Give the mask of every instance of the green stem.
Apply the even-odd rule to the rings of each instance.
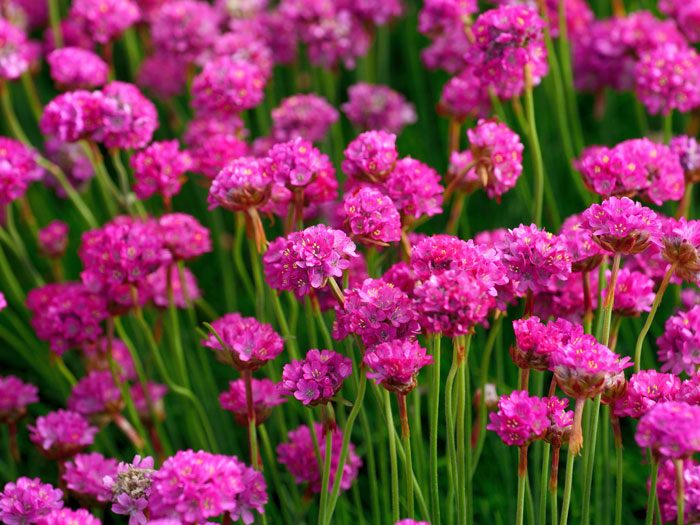
[[[566,465],[566,474],[560,521],[560,525],[566,525],[568,522],[568,517],[570,505],[572,486],[575,454],[569,446]]]
[[[674,459],[675,475],[676,496],[677,510],[677,525],[685,525],[685,502],[684,479],[684,468],[682,459]]]
[[[523,525],[524,520],[525,498],[527,479],[527,459],[528,445],[519,447],[518,456],[519,460],[518,465],[518,483],[517,502],[516,519],[515,521],[516,525]]]
[[[250,369],[245,369],[240,372],[244,380],[246,397],[248,432],[249,446],[250,450],[251,464],[256,470],[261,470],[262,466],[259,453],[256,426],[256,415],[254,405],[252,383],[252,373]]]
[[[89,208],[78,193],[68,181],[62,170],[56,165],[39,155],[36,162],[52,174],[59,184],[79,213],[88,227],[92,229],[99,227],[97,221]]]
[[[547,502],[548,484],[550,461],[550,449],[551,445],[546,442],[543,445],[542,464],[540,476],[539,513],[538,515],[539,519],[538,521],[539,525],[546,525],[547,511]]]
[[[635,357],[634,362],[635,372],[640,371],[641,361],[641,355],[644,342],[647,334],[650,328],[656,313],[661,303],[663,296],[674,273],[676,267],[673,263],[668,269],[656,293],[651,310],[647,316],[645,323],[638,337],[635,348]]]
[[[0,81],[0,104],[2,108],[3,115],[9,127],[11,132],[16,139],[28,146],[32,146],[31,142],[27,137],[13,109],[13,104],[7,84],[3,81]]]
[[[320,507],[318,523],[322,525],[326,524],[326,517],[329,511],[328,504],[332,457],[332,440],[333,432],[331,423],[332,419],[328,412],[332,413],[332,407],[330,404],[327,406],[322,404],[321,409],[325,415],[323,417],[323,431],[325,434],[325,440],[324,461],[322,475],[322,486],[320,500]],[[342,472],[336,471],[336,475],[342,477]]]
[[[544,169],[541,150],[536,126],[536,122],[533,93],[531,65],[526,63],[524,74],[525,76],[525,107],[530,143],[531,157],[534,174],[534,201],[533,220],[536,225],[540,226],[542,222],[542,214],[544,191]]]
[[[58,0],[48,0],[49,8],[49,15],[54,45],[55,48],[62,48],[64,44],[61,23],[61,17],[59,7]]]
[[[434,334],[432,337],[432,348],[434,361],[432,371],[432,378],[430,392],[431,405],[430,410],[430,461],[431,485],[431,522],[437,524],[441,523],[440,516],[440,498],[438,468],[438,431],[440,380],[441,334]]]
[[[648,494],[646,512],[646,516],[645,525],[652,525],[654,521],[654,517],[656,502],[657,481],[658,475],[658,460],[652,456],[651,463],[651,469],[650,486]]]
[[[397,454],[396,445],[396,438],[390,397],[389,392],[384,390],[384,407],[387,421],[388,431],[389,451],[391,478],[391,508],[392,522],[396,523],[399,519],[400,512],[399,507],[399,479]]]
[[[667,144],[669,143],[673,135],[673,109],[669,113],[663,116],[663,135],[664,143]]]
[[[597,441],[597,433],[598,429],[601,400],[601,394],[598,394],[594,401],[592,417],[588,444],[589,450],[588,460],[586,464],[586,469],[585,478],[582,515],[582,524],[587,525],[590,521],[590,504],[595,461],[595,452]]]
[[[406,504],[407,514],[410,518],[414,516],[414,504],[413,481],[414,476],[412,462],[412,457],[410,437],[410,429],[407,410],[406,398],[406,394],[401,393],[397,393],[397,398],[399,409],[402,442],[404,449],[404,462],[405,470],[404,474],[406,477]]]
[[[25,71],[20,78],[35,121],[38,122],[41,118],[43,110],[43,105],[40,99],[32,76],[29,71]]]
[[[614,308],[614,299],[616,284],[620,266],[621,258],[621,253],[616,252],[613,259],[613,264],[604,304],[603,307],[603,321],[601,341],[603,345],[608,346],[610,338],[610,334],[613,306]]]
[[[454,385],[459,369],[459,354],[458,350],[459,342],[457,336],[453,340],[453,351],[452,362],[446,379],[445,388],[445,412],[446,434],[446,444],[448,463],[448,471],[450,478],[450,495],[447,500],[451,504],[451,495],[462,493],[458,472],[459,468],[456,449],[455,434],[456,434],[455,423],[454,397],[455,391]],[[458,502],[457,509],[458,516],[461,518],[461,507]]]

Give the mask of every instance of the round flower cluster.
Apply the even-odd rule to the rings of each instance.
[[[338,111],[323,98],[314,94],[297,94],[284,99],[277,108],[272,110],[272,126],[271,135],[274,140],[280,142],[288,141],[297,137],[313,143],[321,141],[327,134],[329,129],[339,118]]]
[[[221,56],[208,61],[201,72],[194,79],[192,85],[192,104],[195,109],[210,114],[225,113],[223,114],[237,113],[257,106],[264,97],[264,88],[266,80],[261,69],[257,66],[245,60],[235,59],[228,56]]]
[[[674,154],[678,155],[681,166],[684,172],[685,178],[687,182],[696,182],[700,181],[700,144],[695,138],[684,135],[679,135],[672,138],[669,143],[669,147]]]
[[[442,207],[444,188],[440,185],[441,178],[436,170],[424,163],[410,157],[405,157],[397,161],[393,170],[384,184],[379,186],[383,193],[390,197],[404,220],[408,222],[412,219],[417,219],[436,215],[442,213]]]
[[[48,136],[44,144],[44,148],[47,159],[51,161],[62,169],[69,184],[78,191],[82,191],[90,180],[95,176],[95,172],[90,160],[83,149],[80,144],[64,142],[57,138]],[[58,197],[65,199],[67,196],[65,189],[59,184],[55,177],[47,173],[44,177],[43,181],[45,185],[53,189]]]
[[[399,93],[384,85],[374,85],[361,82],[351,86],[348,90],[348,101],[341,106],[343,111],[352,124],[363,131],[372,130],[380,130],[398,135],[406,125],[413,124],[417,118],[414,106],[410,103]]]
[[[305,188],[314,181],[319,172],[329,169],[329,159],[309,142],[299,137],[297,137],[289,141],[273,145],[268,152],[264,164],[265,170],[276,183],[283,185],[289,189],[294,190]]]
[[[131,157],[131,165],[134,171],[135,182],[134,187],[134,192],[139,199],[145,199],[157,193],[168,199],[180,192],[184,179],[185,172],[191,167],[192,162],[188,154],[179,150],[179,143],[175,140],[154,142]]]
[[[72,457],[86,447],[93,443],[94,437],[98,429],[90,425],[88,421],[81,415],[75,412],[60,409],[37,418],[35,424],[29,426],[30,433],[29,437],[43,455],[50,459],[66,459]]]
[[[613,312],[617,315],[629,317],[638,316],[643,312],[647,312],[651,310],[655,295],[654,289],[655,285],[654,281],[644,273],[627,269],[622,267],[618,272],[615,288],[613,307]],[[606,274],[608,284],[610,279],[610,270]],[[601,296],[605,297],[607,293],[607,286]]]
[[[4,137],[0,137],[0,206],[5,206],[22,197],[25,193],[30,183],[41,178],[43,173],[36,162],[36,152],[18,141]]]
[[[679,374],[684,371],[689,374],[694,373],[700,364],[700,305],[696,305],[686,311],[681,311],[669,317],[665,323],[664,332],[656,341],[658,348],[658,357],[662,364],[661,371]]]
[[[27,405],[38,402],[38,388],[31,384],[26,383],[14,376],[9,375],[7,376],[0,376],[0,423],[6,424],[15,422],[26,414],[27,410]]]
[[[394,134],[382,131],[366,131],[350,142],[345,150],[342,168],[348,177],[361,181],[372,182],[384,182],[395,167],[398,157],[398,153],[396,149],[396,138]],[[403,182],[408,183],[408,179]]]
[[[680,458],[687,457],[696,452],[700,451],[700,406],[690,405],[684,402],[676,401],[669,401],[658,403],[642,416],[637,427],[635,438],[638,445],[643,448],[649,448],[655,453],[671,458]]]
[[[307,295],[311,290],[324,287],[330,278],[342,277],[343,271],[349,268],[351,258],[357,257],[356,246],[344,232],[330,228],[324,225],[316,225],[299,232],[294,232],[285,237],[280,237],[272,242],[263,258],[265,276],[268,283],[273,289],[293,291],[299,298]]]
[[[285,402],[285,398],[283,397],[277,384],[269,379],[258,379],[252,378],[252,398],[256,424],[262,424],[269,416],[272,408]],[[248,422],[247,411],[247,404],[245,383],[243,379],[239,379],[234,381],[229,382],[229,389],[220,394],[219,399],[221,405],[223,409],[232,412],[237,422],[243,426],[247,426]]]
[[[155,105],[139,91],[137,87],[132,84],[117,81],[113,81],[105,86],[101,92],[101,119],[93,135],[93,139],[104,144],[108,148],[137,149],[145,147],[151,140],[154,132],[158,126],[158,115]]]
[[[614,416],[640,418],[658,403],[675,400],[681,388],[681,380],[674,374],[660,373],[655,370],[643,370],[632,375],[628,380],[625,394],[614,402],[613,409]]]
[[[45,106],[39,124],[42,133],[59,139],[63,142],[71,143],[92,136],[102,124],[105,102],[104,98],[100,92],[90,92],[81,90],[67,92],[57,96]]]
[[[279,386],[280,392],[286,395],[293,396],[304,404],[313,406],[321,404],[327,404],[340,389],[344,380],[352,374],[352,361],[348,358],[341,355],[331,350],[319,350],[313,349],[308,351],[304,359],[295,361],[285,365],[282,374],[282,380]]]
[[[283,340],[273,329],[269,324],[261,323],[256,319],[251,317],[243,317],[237,313],[230,313],[210,323],[217,335],[211,334],[201,343],[206,347],[215,351],[218,359],[241,370],[255,370],[279,355],[283,349]]]
[[[490,421],[486,428],[496,432],[506,445],[517,446],[524,446],[529,444],[533,441],[543,437],[550,425],[550,420],[548,416],[548,404],[544,399],[533,396],[529,396],[527,391],[517,390],[506,396],[502,396],[498,402],[498,411],[490,414]]]
[[[544,325],[536,315],[526,318],[513,321],[513,327],[516,343],[510,350],[510,355],[517,366],[524,369],[547,370],[551,367],[550,361],[552,354],[562,346],[567,344],[571,339],[583,335],[584,331],[582,326],[570,322],[565,319],[556,319]]]
[[[676,467],[673,460],[666,459],[661,462],[659,466],[657,486],[657,496],[661,517],[664,523],[670,523],[676,521],[678,512],[677,499]],[[700,466],[691,459],[681,460],[684,497],[684,517],[686,523],[692,523],[700,513]]]
[[[163,243],[165,249],[169,251],[173,259],[177,261],[186,260],[191,260],[212,251],[212,242],[208,229],[201,225],[197,219],[190,215],[182,213],[172,213],[161,216],[158,220],[158,233]]]
[[[682,217],[678,220],[667,219],[663,225],[662,249],[661,253],[663,260],[674,265],[674,272],[676,277],[689,282],[696,282],[700,274],[700,221],[694,220],[689,221]]]
[[[194,0],[177,0],[170,2],[163,2],[159,9],[155,10],[150,17],[151,35],[154,47],[167,56],[173,56],[181,63],[191,62],[197,59],[206,51],[212,47],[218,35],[219,16],[211,5],[205,2]]]
[[[439,104],[437,109],[439,113],[446,114],[459,121],[464,121],[467,117],[480,118],[490,115],[491,103],[488,93],[488,85],[484,84],[483,80],[476,75],[473,67],[468,66],[457,75],[449,79],[447,83],[443,86]]]
[[[322,490],[321,468],[317,461],[311,429],[306,424],[288,432],[288,441],[277,446],[278,461],[287,467],[297,483],[307,483],[310,491],[317,494]],[[316,422],[314,429],[319,447],[321,462],[325,462],[326,454],[331,454],[330,487],[334,484],[338,471],[343,438],[342,432],[336,428],[332,430],[331,445],[331,451],[327,450],[322,425]],[[358,474],[362,461],[355,451],[354,445],[349,443],[347,458],[341,474],[340,489],[344,491],[349,489]]]
[[[0,60],[0,80],[13,80],[19,78],[29,67],[29,44],[25,32],[20,29],[4,18],[0,18],[0,38],[2,53]]]
[[[361,187],[355,191],[346,193],[343,204],[345,216],[345,222],[351,235],[360,242],[364,244],[385,246],[389,243],[399,241],[401,237],[401,218],[391,199],[372,187]]]
[[[75,47],[64,47],[51,52],[46,58],[50,68],[51,77],[57,85],[63,89],[85,89],[99,87],[107,82],[109,69],[108,65],[97,55],[91,51]]]
[[[82,500],[87,499],[95,504],[102,504],[111,500],[113,491],[104,484],[103,479],[108,476],[114,478],[117,474],[118,461],[110,458],[105,458],[102,454],[94,452],[77,455],[65,464],[65,469],[62,478],[68,490]]]
[[[39,478],[20,477],[14,482],[8,482],[0,494],[0,521],[9,525],[21,525],[27,523],[37,523],[53,511],[63,508],[63,494],[61,490],[55,488],[51,485],[42,483]]]
[[[175,56],[164,53],[157,53],[147,57],[142,61],[136,78],[136,82],[139,87],[149,92],[159,99],[167,99],[182,93],[186,86],[187,78],[187,68],[185,64]]]
[[[213,181],[209,190],[208,200],[210,209],[220,206],[231,211],[244,211],[251,208],[256,208],[266,203],[270,196],[272,189],[272,178],[259,160],[251,157],[241,157],[230,162],[222,169]]]
[[[67,402],[68,409],[87,417],[103,415],[107,415],[121,410],[122,406],[121,393],[109,371],[92,371],[77,382],[73,387]]]
[[[69,226],[65,222],[58,220],[54,220],[38,232],[37,237],[40,252],[47,257],[57,259],[63,256],[66,250],[68,243]]]
[[[140,11],[138,5],[130,0],[103,0],[96,2],[89,0],[77,0],[71,4],[70,16],[94,42],[105,45],[116,38],[140,19]]]
[[[370,348],[363,357],[363,363],[370,369],[367,373],[367,377],[374,380],[388,390],[400,393],[405,395],[415,388],[417,383],[416,377],[420,369],[425,366],[433,363],[433,357],[427,354],[425,349],[417,341],[410,339],[396,339],[391,341],[378,344]]]

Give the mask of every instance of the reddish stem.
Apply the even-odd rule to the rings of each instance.
[[[11,456],[16,463],[19,463],[21,460],[20,452],[18,444],[17,435],[18,430],[16,421],[12,421],[8,423],[9,440],[9,444]]]
[[[401,393],[397,392],[397,398],[399,411],[399,415],[401,424],[402,438],[409,438],[410,434],[410,430],[408,417],[407,412],[406,395]]]
[[[560,452],[560,446],[554,446],[552,449],[552,453],[550,475],[549,483],[550,491],[555,492],[557,489],[558,479],[558,475]]]
[[[580,451],[583,445],[582,421],[583,411],[585,403],[585,398],[577,398],[575,405],[575,416],[569,442],[569,446],[573,454],[577,455]]]
[[[117,426],[137,449],[143,449],[144,445],[143,439],[139,435],[129,421],[120,413],[115,413],[112,417],[113,421]]]

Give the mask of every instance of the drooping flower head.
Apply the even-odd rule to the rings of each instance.
[[[605,250],[614,253],[631,254],[643,252],[651,243],[658,244],[661,228],[660,220],[655,212],[626,197],[610,197],[601,204],[593,204],[581,214],[582,226],[590,231],[594,240]]]
[[[353,125],[365,131],[370,130],[380,130],[395,134],[399,134],[406,125],[413,124],[417,119],[415,108],[399,93],[384,85],[375,85],[362,82],[350,86],[348,90],[348,101],[340,107]]]
[[[169,251],[173,259],[177,261],[194,259],[212,250],[212,244],[209,230],[205,227],[193,216],[183,213],[172,213],[161,216],[158,220],[158,229],[165,249]]]
[[[63,508],[63,492],[49,484],[45,484],[38,478],[19,477],[16,481],[7,483],[0,494],[0,521],[9,525],[22,525],[30,523],[35,523],[53,511]]]
[[[77,455],[65,464],[65,470],[62,477],[67,489],[84,504],[92,506],[102,504],[112,500],[112,491],[102,482],[105,476],[113,477],[117,475],[118,462],[111,458],[106,458],[98,452],[92,452]]]
[[[504,443],[511,446],[524,446],[529,444],[533,441],[543,437],[550,425],[547,402],[542,398],[531,396],[525,391],[519,390],[503,396],[499,399],[497,412],[492,412],[489,417],[490,421],[486,428],[497,433]]]
[[[547,403],[548,416],[550,424],[545,434],[543,439],[554,446],[561,446],[561,444],[567,442],[571,433],[574,420],[574,412],[565,409],[569,406],[569,400],[565,398],[560,398],[553,396],[543,398],[543,401]]]
[[[257,425],[263,423],[270,415],[272,408],[285,402],[285,399],[281,393],[278,385],[269,379],[260,379],[252,378],[252,386],[253,404],[255,415],[255,421]],[[243,379],[239,379],[234,381],[230,381],[228,390],[222,392],[219,396],[219,401],[223,409],[232,412],[237,422],[243,426],[247,426],[248,422],[247,411],[247,405],[245,383]]]
[[[323,98],[314,94],[296,94],[282,100],[279,106],[271,111],[272,127],[271,134],[273,139],[279,142],[288,141],[297,137],[313,143],[321,141],[327,134],[329,129],[338,119],[338,111]]]
[[[266,203],[270,196],[272,188],[272,178],[257,159],[250,157],[242,157],[232,161],[222,169],[213,181],[209,191],[208,200],[210,209],[221,206],[231,211],[242,211],[252,208],[257,208]]]
[[[107,82],[109,67],[101,57],[89,50],[73,47],[64,47],[51,52],[46,58],[50,68],[51,79],[62,89],[86,89],[99,87]]]
[[[406,394],[415,388],[417,382],[416,377],[420,369],[433,362],[433,357],[426,354],[426,349],[413,339],[398,339],[378,344],[368,349],[363,358],[363,363],[370,369],[367,373],[367,377],[374,380],[386,389],[390,391]]]
[[[38,232],[37,237],[40,252],[47,257],[57,259],[63,256],[67,247],[69,227],[65,222],[58,220],[54,220]]]
[[[219,33],[218,26],[218,15],[209,3],[193,0],[178,0],[170,2],[164,2],[161,7],[153,13],[151,21],[151,33],[154,47],[159,51],[171,56],[177,57],[181,63],[193,62],[212,46]]]
[[[27,405],[38,402],[38,388],[31,384],[23,382],[22,380],[12,375],[0,376],[0,423],[6,424],[15,422],[25,416],[27,412]]]
[[[316,457],[311,430],[308,426],[303,425],[288,432],[288,441],[277,446],[277,453],[278,461],[287,467],[297,483],[306,483],[311,493],[321,493],[322,487],[321,470]],[[326,454],[331,454],[331,465],[329,491],[335,482],[338,471],[343,435],[339,428],[332,429],[331,450],[327,451],[323,432],[325,431],[320,423],[316,423],[313,430],[316,434],[320,450],[321,461],[325,462]],[[357,477],[362,461],[355,451],[355,446],[350,442],[346,462],[341,475],[340,487],[342,491],[348,490]]]
[[[98,429],[94,427],[81,415],[72,411],[60,409],[38,418],[34,425],[29,425],[30,439],[37,447],[41,453],[49,459],[56,460],[70,458],[91,444]]]
[[[94,42],[104,45],[117,38],[140,18],[140,11],[137,4],[129,0],[102,0],[98,2],[91,0],[76,0],[71,4],[70,17],[77,22],[84,32],[90,36]]]
[[[344,232],[330,228],[324,225],[316,225],[274,240],[263,257],[265,276],[268,283],[273,289],[293,291],[298,297],[302,297],[312,290],[324,287],[329,279],[342,277],[343,271],[350,267],[350,259],[357,256],[355,245]]]
[[[218,359],[241,370],[256,370],[279,355],[283,349],[283,340],[269,324],[263,323],[252,317],[243,317],[237,313],[230,313],[211,323],[211,325],[221,339],[221,343],[214,334],[210,334],[201,344],[215,351]]]
[[[614,402],[613,409],[614,416],[640,418],[658,403],[675,400],[682,383],[676,375],[665,373],[660,373],[655,370],[642,370],[632,375],[627,383],[625,394]]]
[[[342,165],[343,171],[352,179],[369,182],[385,182],[396,165],[398,154],[396,148],[396,135],[382,131],[367,131],[357,136],[346,148]]]
[[[22,197],[26,192],[31,182],[40,179],[43,173],[36,162],[36,152],[18,141],[5,137],[0,137],[0,206],[5,206]]]
[[[401,235],[401,217],[392,200],[374,188],[368,187],[361,187],[356,190],[345,194],[343,205],[346,225],[353,238],[364,244],[371,245],[388,245],[388,243],[400,241]]]
[[[151,140],[154,132],[158,126],[158,115],[154,104],[141,93],[135,85],[114,80],[102,89],[102,107],[101,122],[98,129],[93,133],[93,139],[104,144],[108,148],[137,149],[145,147]]]
[[[696,182],[700,181],[700,144],[695,138],[685,135],[680,135],[672,138],[668,145],[671,151],[677,155],[684,172],[686,182]]]
[[[179,192],[184,181],[184,176],[193,163],[188,153],[180,151],[178,142],[175,140],[154,142],[131,157],[130,163],[134,172],[135,183],[134,191],[138,198],[145,199],[157,193],[168,199],[175,195]]]
[[[257,66],[245,60],[235,59],[228,56],[220,56],[207,61],[202,71],[194,79],[192,85],[192,104],[194,108],[209,114],[224,113],[224,114],[237,113],[257,106],[263,99],[266,80],[261,69]]]
[[[700,406],[690,405],[684,402],[676,401],[667,401],[655,405],[640,419],[635,436],[637,444],[643,448],[649,448],[656,454],[670,458],[680,458],[687,457],[696,452],[700,451]]]
[[[313,406],[330,402],[340,389],[344,380],[352,374],[352,360],[331,350],[319,350],[313,349],[308,351],[304,359],[290,362],[283,367],[282,380],[279,386],[280,392],[286,395],[293,396],[304,404]]]
[[[700,221],[694,220],[687,221],[684,217],[678,220],[670,219],[666,220],[662,242],[663,248],[661,253],[664,260],[674,265],[674,274],[683,280],[695,283],[700,275]]]
[[[679,374],[684,371],[689,374],[693,374],[700,365],[700,305],[696,305],[686,311],[680,311],[666,320],[664,332],[657,340],[659,360],[662,362],[661,371]]]

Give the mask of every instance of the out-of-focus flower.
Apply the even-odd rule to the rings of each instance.
[[[473,66],[469,65],[458,74],[452,78],[443,86],[440,101],[438,105],[438,111],[460,121],[464,120],[468,117],[485,117],[490,113],[491,105],[488,93],[488,86],[476,73]]]
[[[66,177],[69,184],[78,191],[84,190],[87,182],[93,178],[95,174],[90,158],[88,157],[80,144],[65,142],[60,139],[52,137],[47,137],[44,144],[46,157],[62,169]],[[52,174],[47,171],[42,181],[54,190],[59,197],[66,198],[67,194]]]
[[[208,61],[201,72],[194,78],[192,86],[192,104],[194,108],[210,114],[223,113],[238,113],[244,110],[253,108],[261,102],[264,96],[265,77],[259,67],[246,61],[225,56],[221,56]]]
[[[382,131],[368,131],[361,134],[349,143],[345,151],[342,166],[343,171],[351,178],[368,182],[384,182],[393,170],[399,157],[396,148],[396,135]]]
[[[173,97],[183,92],[186,86],[187,77],[186,79],[187,69],[186,64],[176,56],[165,53],[156,53],[145,58],[141,64],[137,75],[136,82],[139,87],[162,99]]]
[[[18,141],[5,137],[0,137],[0,206],[5,206],[22,197],[26,192],[31,182],[38,180],[43,176],[43,170],[36,164],[36,151]]]
[[[37,525],[64,525],[68,524],[73,525],[101,525],[102,522],[89,511],[85,509],[79,509],[75,510],[68,508],[63,508],[58,510],[53,510],[40,519],[37,523]]]
[[[314,94],[296,94],[282,100],[277,108],[273,109],[271,113],[273,124],[271,134],[274,140],[282,142],[298,137],[310,142],[319,142],[327,135],[329,128],[339,119],[338,111],[323,98]]]
[[[615,288],[613,310],[615,314],[628,317],[639,316],[642,312],[646,312],[650,311],[655,297],[654,288],[654,281],[644,273],[636,271],[631,271],[626,268],[621,268],[618,273]],[[610,279],[610,271],[606,273],[608,284]],[[605,297],[607,293],[607,286],[601,296]]]
[[[27,412],[27,405],[38,402],[38,388],[31,384],[23,382],[22,380],[12,375],[0,376],[0,423],[6,424],[15,422],[25,416]]]
[[[399,93],[384,85],[375,85],[361,82],[351,86],[348,90],[348,101],[340,107],[352,124],[363,130],[382,130],[390,133],[399,134],[404,127],[414,123],[417,118],[414,106],[410,103]]]
[[[46,58],[50,68],[51,79],[62,89],[85,89],[98,87],[106,83],[108,78],[109,66],[97,55],[91,51],[76,47],[64,47],[51,52]]]
[[[19,28],[14,25],[4,18],[0,18],[0,81],[11,80],[17,79],[29,68],[28,51],[28,44],[26,34]]]
[[[165,249],[169,251],[173,259],[177,261],[194,259],[212,250],[212,244],[209,232],[195,217],[184,213],[172,213],[163,215],[158,220],[158,229]]]
[[[168,308],[170,304],[170,295],[172,292],[172,301],[175,307],[184,309],[191,305],[202,297],[195,275],[187,268],[183,268],[181,274],[177,267],[169,266],[162,266],[156,271],[148,275],[147,282],[150,288],[150,296],[156,306],[160,308]],[[180,279],[184,275],[184,285]]]
[[[658,403],[675,400],[682,383],[676,375],[665,373],[660,373],[655,370],[643,370],[632,375],[627,383],[625,394],[614,402],[613,409],[614,416],[640,418]]]
[[[114,80],[102,89],[102,104],[101,121],[92,138],[98,142],[102,142],[108,148],[137,149],[145,147],[151,140],[154,132],[158,126],[158,115],[154,104],[143,95],[135,85]]]
[[[256,425],[263,423],[270,415],[272,408],[285,402],[285,399],[280,391],[279,386],[269,379],[260,379],[252,378],[252,399]],[[236,420],[241,426],[248,426],[246,391],[244,379],[239,379],[234,381],[229,381],[229,389],[220,394],[219,399],[222,408],[233,413]]]
[[[86,417],[97,417],[107,415],[118,412],[122,409],[123,403],[121,397],[121,393],[114,381],[112,374],[108,371],[92,371],[75,384],[68,399],[67,405],[69,409]]]
[[[183,63],[193,62],[212,46],[219,34],[218,25],[218,15],[209,3],[193,0],[177,0],[172,2],[164,2],[160,8],[153,13],[151,20],[151,33],[154,47],[160,52],[176,57]]]
[[[94,437],[98,429],[90,424],[83,416],[75,412],[61,409],[37,418],[35,424],[28,427],[30,431],[30,439],[44,456],[50,459],[57,460],[67,459],[75,455],[86,447],[93,443]]]
[[[390,197],[401,214],[404,220],[409,222],[413,219],[433,216],[442,212],[442,206],[444,189],[440,183],[441,177],[433,168],[422,162],[407,156],[397,161],[389,176],[380,189]]]
[[[92,93],[87,91],[78,90],[64,93],[51,100],[45,107],[39,123],[40,129],[44,134],[58,138],[63,142],[71,143],[88,137],[95,133],[102,124],[103,114],[105,110],[105,103],[103,95],[99,92]]]
[[[111,458],[106,458],[98,452],[92,452],[77,455],[65,464],[65,470],[62,476],[66,488],[85,504],[98,505],[110,501],[112,497],[112,491],[102,482],[105,476],[116,476],[117,472],[118,462]]]
[[[30,523],[35,523],[53,511],[63,508],[63,494],[61,490],[55,488],[51,485],[42,483],[39,478],[20,477],[14,482],[8,482],[0,493],[0,521],[8,525],[22,525]]]
[[[635,438],[638,445],[643,448],[649,448],[655,453],[670,458],[680,458],[687,457],[700,450],[700,407],[677,401],[668,401],[662,403],[658,403],[642,416],[637,427]]]
[[[686,311],[680,311],[666,320],[664,333],[657,339],[658,353],[659,360],[662,362],[661,371],[679,374],[684,371],[689,374],[693,374],[700,364],[700,305],[697,305]]]
[[[668,145],[671,151],[677,155],[684,173],[686,182],[691,182],[695,183],[700,181],[700,144],[695,138],[684,135],[680,135],[672,138]]]
[[[177,140],[154,142],[131,157],[131,165],[134,171],[135,184],[134,191],[139,199],[145,199],[157,193],[168,199],[180,192],[184,179],[185,172],[191,167],[192,162],[187,152],[180,151]]]
[[[129,0],[102,0],[98,2],[91,0],[76,0],[71,5],[69,16],[78,23],[84,32],[90,36],[94,42],[104,45],[117,38],[127,29],[139,20],[141,14],[137,4]]]
[[[57,259],[63,256],[67,247],[69,227],[65,222],[58,220],[54,220],[38,232],[37,237],[40,252],[47,257]]]
[[[352,373],[352,361],[348,358],[341,355],[331,350],[322,350],[310,349],[304,359],[290,362],[284,366],[281,382],[279,386],[280,392],[286,395],[293,396],[304,404],[313,406],[330,402],[331,398],[336,395],[342,386],[342,382]]]

